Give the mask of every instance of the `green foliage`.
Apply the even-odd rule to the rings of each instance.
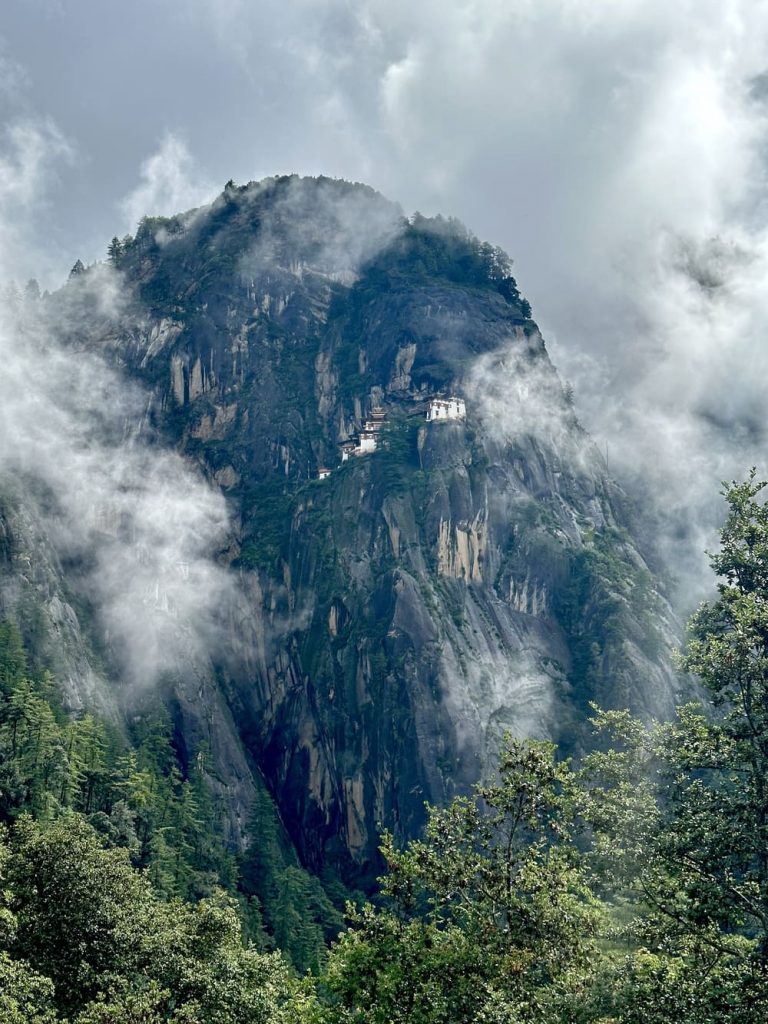
[[[0,820],[11,821],[26,811],[45,821],[71,809],[90,817],[95,827],[112,843],[130,848],[138,866],[147,866],[160,888],[170,894],[192,895],[204,893],[210,886],[203,878],[212,872],[224,881],[228,873],[225,857],[205,847],[201,836],[218,834],[215,809],[209,805],[200,762],[191,766],[185,777],[178,766],[170,742],[168,725],[156,721],[131,750],[120,736],[90,715],[68,720],[56,705],[49,675],[27,678],[23,648],[16,628],[5,622],[0,631]],[[206,821],[198,815],[201,804],[207,811]]]
[[[300,971],[317,971],[323,963],[327,946],[343,928],[343,917],[330,901],[319,880],[301,869],[292,857],[282,836],[275,810],[265,793],[256,802],[250,823],[251,845],[241,860],[241,891],[260,908],[260,918],[265,930],[255,937],[262,946],[281,948]]]
[[[131,869],[126,853],[121,850],[102,850],[91,828],[79,816],[67,816],[45,829],[25,817],[14,830],[13,854],[7,871],[17,923],[12,951],[54,981],[58,1006],[70,1010],[93,998],[108,981],[118,961],[125,972],[137,971],[146,956],[143,947],[149,934],[156,933],[159,925],[148,880]]]
[[[685,705],[671,723],[644,725],[625,711],[598,712],[595,722],[603,744],[576,771],[556,761],[547,745],[510,743],[503,753],[498,782],[430,814],[425,836],[400,850],[385,836],[388,875],[383,879],[383,905],[351,913],[351,927],[333,950],[326,976],[328,1021],[515,1022],[622,1024],[751,1024],[768,1018],[768,907],[765,860],[767,848],[765,789],[768,747],[768,515],[755,477],[726,489],[730,512],[713,565],[722,579],[717,600],[696,613],[683,665],[706,683],[719,709],[715,717],[699,705]],[[630,582],[600,567],[620,603]]]
[[[109,262],[115,267],[119,267],[123,256],[123,246],[119,238],[114,236],[108,246],[107,253]]]
[[[144,869],[156,892],[167,898],[207,899],[222,886],[238,898],[243,927],[259,946],[282,948],[300,970],[319,968],[327,942],[338,934],[343,922],[318,881],[300,869],[281,834],[281,827],[266,792],[259,796],[251,851],[240,866],[227,847],[222,809],[212,795],[205,749],[201,749],[188,765],[181,763],[173,747],[171,725],[164,712],[138,717],[131,737],[122,736],[91,715],[69,720],[55,704],[53,681],[47,673],[29,679],[24,648],[17,628],[9,623],[0,623],[0,822],[12,822],[30,813],[40,821],[55,823],[63,814],[70,822],[74,811],[88,820],[106,847],[127,851],[133,866]]]
[[[427,218],[417,213],[403,228],[402,232],[394,242],[374,259],[366,270],[371,282],[385,287],[387,279],[407,275],[410,279],[439,278],[458,285],[496,291],[511,305],[517,308],[521,321],[530,319],[531,311],[529,303],[521,297],[511,270],[511,260],[504,251],[479,240],[458,219],[438,217]]]
[[[0,1024],[52,1024],[57,1019],[53,1004],[54,986],[50,980],[32,970],[29,965],[21,961],[12,959],[6,952],[0,950]]]
[[[627,688],[623,670],[625,641],[632,638],[652,658],[658,653],[658,632],[654,616],[657,599],[650,574],[625,552],[625,538],[617,529],[586,534],[582,547],[572,553],[567,579],[562,590],[554,595],[555,612],[568,637],[573,663],[570,675],[576,695],[586,707],[604,676],[604,659],[607,653],[611,654],[612,675],[610,682],[612,701],[617,706],[634,706],[634,696]],[[635,619],[642,627],[630,634],[630,624]]]
[[[239,864],[240,905],[215,882],[238,883],[220,839],[202,839],[218,819],[205,778],[204,751],[193,765],[181,766],[163,716],[145,717],[129,744],[91,717],[69,721],[54,702],[50,677],[30,675],[19,633],[0,624],[0,810],[10,829],[0,834],[0,1024],[161,1024],[261,1024],[716,1024],[752,1024],[768,1018],[768,804],[768,512],[755,476],[726,490],[730,512],[713,565],[721,578],[717,599],[694,615],[683,666],[697,673],[714,698],[716,709],[685,704],[672,722],[644,724],[622,709],[595,713],[600,745],[575,770],[550,744],[506,739],[496,778],[442,809],[430,808],[424,835],[401,848],[385,833],[382,850],[387,869],[374,904],[348,908],[349,928],[334,941],[341,922],[321,885],[293,862],[267,795],[254,808],[251,848]],[[318,981],[298,980],[280,954],[266,951],[277,944],[288,950],[295,964],[321,973]],[[621,604],[630,584],[602,561],[598,568]]]
[[[721,549],[710,561],[720,579],[718,600],[701,607],[689,625],[690,638],[682,666],[698,675],[709,690],[722,716],[712,725],[703,716],[684,719],[676,731],[668,729],[664,739],[673,754],[681,807],[680,821],[686,823],[684,840],[696,854],[693,869],[699,881],[687,887],[694,907],[712,921],[741,926],[747,923],[755,935],[761,959],[768,964],[768,511],[761,497],[766,482],[756,481],[754,470],[746,482],[729,486],[725,492],[730,511],[721,536]]]
[[[258,568],[274,574],[278,560],[283,553],[288,540],[295,501],[294,496],[279,489],[272,483],[249,488],[242,496],[243,514],[248,523],[248,531],[237,564],[247,568]]]
[[[498,782],[478,789],[473,799],[458,798],[445,810],[431,809],[424,839],[415,841],[401,852],[386,835],[383,850],[389,871],[383,880],[384,909],[367,908],[351,915],[352,926],[333,951],[326,978],[338,1020],[367,1022],[404,1021],[433,1022],[548,1019],[545,1008],[581,986],[596,952],[594,936],[601,915],[572,841],[575,825],[575,778],[570,765],[556,762],[553,745],[517,742],[508,738],[500,763]]]
[[[405,493],[415,491],[417,497],[424,484],[420,474],[417,447],[417,435],[421,423],[419,419],[393,413],[381,431],[380,446],[372,466],[373,481],[375,488],[380,489],[382,499],[387,495],[395,497]]]
[[[13,624],[9,622],[0,622],[0,686],[4,695],[8,695],[14,686],[18,684],[23,678],[26,670],[26,656],[20,634]]]
[[[610,748],[587,757],[584,772],[590,786],[586,806],[595,834],[592,856],[606,893],[617,907],[626,908],[615,935],[640,947],[639,954],[613,977],[627,1006],[626,1020],[640,1020],[642,992],[661,1006],[653,1020],[749,1021],[765,1019],[768,1009],[768,898],[766,773],[768,750],[768,675],[768,512],[761,499],[764,486],[753,474],[747,482],[728,486],[724,492],[729,508],[720,551],[710,561],[721,579],[716,600],[701,607],[689,624],[690,640],[680,664],[698,675],[712,695],[719,713],[691,704],[679,708],[674,722],[643,727],[624,712],[601,713],[596,724],[610,739]]]
[[[131,867],[126,850],[104,849],[92,828],[79,816],[72,813],[45,827],[25,817],[15,828],[5,875],[16,923],[0,968],[9,978],[9,1005],[31,1003],[40,1021],[53,1020],[51,1005],[81,1024],[105,1021],[204,1021],[213,1024],[256,1024],[297,1019],[290,1008],[294,995],[303,1002],[301,988],[280,956],[261,954],[243,944],[235,903],[223,893],[216,893],[195,905],[163,900],[146,875]]]
[[[698,705],[680,707],[676,722],[644,726],[624,712],[599,713],[597,727],[611,738],[608,750],[590,754],[584,762],[584,812],[594,831],[590,856],[603,897],[608,899],[613,925],[606,934],[614,950],[631,949],[632,953],[604,964],[601,982],[603,1003],[613,1006],[616,1019],[625,1021],[745,1022],[764,1018],[768,1010],[768,977],[763,956],[764,932],[754,913],[756,893],[747,863],[739,858],[742,841],[742,810],[720,725],[712,722]]]

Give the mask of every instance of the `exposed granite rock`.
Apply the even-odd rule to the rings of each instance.
[[[188,746],[210,745],[216,777],[229,803],[234,843],[248,807],[249,777],[262,773],[304,862],[317,869],[328,861],[363,881],[375,868],[378,825],[412,836],[423,821],[425,800],[442,802],[491,771],[503,731],[552,738],[571,751],[581,748],[588,701],[668,715],[679,689],[667,659],[679,628],[633,532],[630,506],[573,414],[535,325],[500,257],[448,222],[404,221],[398,210],[367,189],[338,182],[275,179],[227,193],[191,221],[146,221],[125,254],[121,271],[125,302],[112,318],[95,318],[75,336],[78,281],[50,303],[71,344],[96,348],[148,388],[150,422],[229,496],[233,536],[221,557],[238,577],[237,597],[221,614],[225,639],[209,664],[178,673],[171,702]],[[378,407],[386,413],[376,452],[341,462],[339,444],[358,433]],[[456,393],[467,400],[467,421],[426,423],[426,403],[431,396]],[[78,627],[48,602],[50,619]],[[9,561],[7,537],[0,528],[0,560]],[[319,465],[334,471],[318,481]]]

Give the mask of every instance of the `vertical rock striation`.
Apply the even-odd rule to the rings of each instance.
[[[143,221],[116,271],[125,302],[109,322],[85,322],[77,315],[79,279],[50,301],[49,315],[68,344],[98,350],[149,392],[148,424],[228,497],[233,529],[220,558],[238,583],[219,615],[220,631],[198,685],[178,674],[173,705],[191,747],[214,738],[219,777],[263,775],[303,861],[317,870],[328,862],[360,881],[374,872],[379,824],[411,836],[422,822],[424,801],[443,802],[491,770],[503,731],[552,738],[571,751],[581,748],[589,701],[631,708],[645,715],[668,715],[678,693],[668,656],[679,627],[633,531],[630,505],[579,424],[503,254],[480,243],[454,221],[403,218],[399,209],[364,187],[326,180],[284,178],[232,189],[194,216]],[[465,399],[466,418],[427,422],[429,400],[453,395]],[[247,785],[230,787],[233,823],[247,818]],[[362,433],[376,450],[341,461],[341,446]],[[319,481],[319,466],[333,471]]]

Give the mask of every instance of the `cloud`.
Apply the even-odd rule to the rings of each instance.
[[[135,685],[150,685],[166,672],[198,673],[216,644],[218,612],[232,595],[230,578],[213,560],[228,533],[228,517],[222,496],[208,487],[176,454],[157,445],[145,423],[147,397],[88,349],[89,333],[121,317],[125,303],[120,276],[105,264],[94,266],[71,283],[65,295],[53,299],[23,298],[11,289],[0,302],[0,475],[12,480],[34,504],[58,559],[69,559],[85,595],[93,604],[107,644],[124,679]],[[23,242],[23,213],[39,209],[50,167],[67,152],[57,131],[49,124],[20,123],[7,131],[8,151],[0,165],[0,266],[5,271],[17,264],[17,246]],[[62,332],[70,336],[66,347],[56,340]]]
[[[401,208],[366,187],[356,186],[341,187],[335,181],[291,177],[258,213],[258,237],[240,262],[240,272],[247,277],[290,267],[293,272],[301,273],[305,267],[329,275],[348,285],[355,279],[362,265],[392,241],[403,229],[405,221]],[[274,184],[273,178],[250,187],[247,201],[259,203],[264,192]]]
[[[411,211],[451,213],[514,255],[518,279],[561,370],[576,386],[576,408],[602,445],[608,439],[610,465],[617,474],[647,478],[646,494],[661,495],[654,521],[672,562],[689,578],[690,599],[710,579],[704,558],[693,550],[714,539],[719,481],[765,459],[760,410],[768,405],[764,356],[765,191],[768,46],[768,6],[754,0],[519,0],[427,0],[415,5],[404,0],[299,0],[295,3],[194,0],[151,11],[158,24],[143,42],[149,55],[135,91],[96,61],[81,86],[74,75],[57,83],[56,99],[69,102],[67,132],[99,154],[100,175],[87,185],[103,201],[90,215],[106,225],[116,197],[106,190],[125,173],[127,138],[136,162],[147,152],[147,133],[161,131],[156,100],[138,109],[140,96],[165,97],[188,147],[168,135],[121,209],[131,230],[144,213],[171,212],[197,204],[209,193],[206,181],[243,180],[291,170],[367,181]],[[111,40],[102,60],[133,62],[140,17],[111,13],[97,22],[73,11],[54,26],[57,34],[87,24]],[[114,136],[82,119],[79,88],[100,89]],[[60,53],[60,39],[48,40],[40,25],[40,54]],[[49,73],[42,63],[29,69],[34,79]],[[168,57],[166,38],[182,40]],[[70,201],[55,216],[75,216]],[[118,142],[110,164],[101,152]]]
[[[540,336],[534,335],[529,341],[521,329],[497,351],[483,354],[476,359],[463,386],[474,408],[478,409],[487,431],[496,442],[507,445],[531,435],[549,448],[562,451],[575,435],[575,417],[564,388],[543,352]]]
[[[13,120],[0,127],[0,222],[4,235],[0,249],[0,280],[9,281],[12,277],[30,272],[33,266],[46,264],[48,260],[31,258],[33,220],[46,214],[45,193],[57,175],[58,167],[72,159],[73,151],[70,144],[50,120],[26,117]]]
[[[138,223],[144,216],[173,215],[197,206],[209,199],[218,189],[202,178],[200,170],[185,143],[180,137],[168,131],[163,138],[157,151],[145,159],[141,165],[140,183],[118,203],[128,231],[134,231]]]
[[[275,8],[269,40],[285,54],[294,92],[281,113],[295,112],[306,135],[304,155],[330,153],[330,174],[372,168],[373,184],[411,208],[457,214],[479,234],[505,246],[516,259],[516,272],[563,375],[575,383],[577,410],[602,447],[608,442],[610,469],[638,490],[671,569],[680,579],[680,603],[691,604],[712,584],[703,549],[714,544],[722,509],[717,498],[721,479],[741,475],[751,463],[766,464],[765,413],[768,403],[768,324],[764,298],[768,247],[766,180],[768,7],[746,0],[667,3],[660,0],[544,0],[532,3],[371,0],[349,4],[332,0],[283,15]],[[327,123],[314,115],[332,101],[338,120]],[[224,47],[230,35],[210,5]],[[246,8],[239,8],[236,23],[250,22]]]
[[[5,216],[11,216],[14,210],[27,211],[39,202],[41,188],[47,175],[52,172],[56,160],[71,155],[70,147],[54,125],[50,121],[19,120],[4,127],[4,147],[7,154],[0,159],[0,198]]]
[[[565,376],[575,381],[578,411],[601,443],[608,442],[611,470],[640,490],[670,567],[680,578],[681,603],[692,603],[711,583],[702,548],[713,545],[722,510],[716,497],[721,479],[741,474],[753,462],[765,465],[768,386],[766,283],[766,104],[764,87],[768,36],[768,8],[746,2],[687,4],[542,1],[536,4],[382,4],[353,5],[368,23],[358,64],[361,100],[349,110],[359,135],[368,135],[380,184],[403,200],[456,212],[479,233],[506,246],[517,259],[518,274]],[[379,97],[373,131],[369,126],[372,81]],[[324,72],[338,88],[339,75],[331,61]]]
[[[765,474],[768,445],[768,353],[764,340],[768,332],[768,303],[764,292],[768,273],[768,241],[761,228],[748,233],[732,222],[728,225],[730,238],[660,236],[655,262],[634,269],[634,287],[617,322],[627,340],[617,352],[605,352],[603,338],[596,339],[592,352],[571,354],[563,347],[557,350],[579,386],[582,407],[593,431],[607,442],[611,470],[634,487],[641,498],[668,564],[680,579],[680,600],[689,607],[702,597],[711,582],[704,551],[713,549],[724,507],[718,495],[720,481],[741,478],[753,463]]]
[[[0,103],[4,104],[18,100],[29,87],[28,77],[23,67],[6,53],[1,38],[0,41]]]

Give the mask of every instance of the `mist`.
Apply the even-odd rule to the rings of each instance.
[[[765,410],[768,406],[766,177],[768,6],[746,0],[689,4],[547,0],[534,4],[501,4],[488,0],[471,4],[331,3],[301,10],[306,25],[285,15],[274,34],[290,54],[295,89],[314,71],[311,106],[324,138],[313,138],[312,153],[329,154],[328,174],[341,163],[411,209],[456,214],[480,236],[502,245],[516,259],[515,272],[563,378],[574,384],[576,412],[607,456],[610,472],[633,491],[677,587],[677,602],[685,613],[714,586],[704,549],[713,548],[725,509],[719,494],[722,481],[743,477],[752,464],[768,475]],[[220,46],[236,60],[252,60],[260,45],[256,19],[236,0],[224,7],[200,1],[199,7],[215,26]]]
[[[340,189],[338,184],[325,179],[316,180],[294,177],[289,180],[276,199],[260,212],[258,238],[240,261],[239,272],[246,278],[264,271],[287,270],[300,274],[307,268],[349,286],[356,280],[362,266],[395,239],[405,224],[403,212],[399,205],[364,187]],[[274,178],[250,185],[246,201],[258,204],[263,193],[274,184]]]
[[[678,586],[680,605],[690,606],[713,587],[704,549],[715,545],[724,507],[718,493],[722,480],[742,476],[752,464],[768,475],[764,411],[768,403],[765,336],[768,5],[752,0],[667,3],[657,0],[545,0],[535,3],[373,0],[247,4],[240,0],[116,8],[85,3],[81,11],[10,0],[0,53],[0,110],[34,115],[58,158],[16,251],[16,275],[59,281],[79,255],[87,262],[103,255],[105,238],[132,229],[142,214],[172,214],[211,198],[229,178],[242,182],[293,171],[365,181],[412,212],[452,214],[515,258],[515,272],[562,377],[574,383],[576,412],[608,457],[610,472],[635,491]],[[95,42],[85,56],[77,42],[85,30]],[[17,215],[3,220],[19,235]]]
[[[31,287],[23,292],[9,286],[0,302],[0,477],[25,486],[59,558],[79,566],[80,584],[96,611],[104,643],[123,681],[136,688],[154,685],[164,673],[197,670],[217,648],[217,610],[231,595],[231,580],[213,559],[227,536],[228,518],[223,498],[204,483],[176,454],[155,445],[145,423],[147,397],[87,348],[88,321],[68,321],[67,332],[76,340],[65,348],[60,342],[62,303],[43,298]],[[59,149],[41,127],[30,124],[15,135],[17,147],[0,179],[0,214],[12,206],[18,218],[20,193],[31,207],[44,189],[50,162],[58,159]],[[81,308],[101,323],[117,322],[125,303],[120,275],[109,266],[101,263],[71,282],[70,319]],[[21,225],[7,231],[0,221],[0,265],[5,273],[15,265],[14,246],[22,236]]]

